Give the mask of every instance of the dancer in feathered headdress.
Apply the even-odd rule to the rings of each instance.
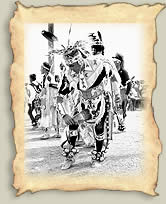
[[[106,80],[109,83],[107,79],[113,76],[117,81],[116,76],[117,70],[112,66],[115,66],[108,61],[98,55],[91,56],[91,48],[93,48],[96,53],[100,53],[104,54],[104,47],[102,44],[102,39],[101,34],[98,30],[96,38],[94,34],[90,34],[90,36],[93,40],[93,45],[88,44],[84,41],[77,41],[72,47],[70,44],[65,48],[58,52],[57,50],[52,53],[62,54],[67,71],[65,74],[63,79],[65,78],[64,82],[70,86],[63,86],[63,83],[59,90],[61,90],[59,98],[60,103],[59,108],[62,116],[67,126],[66,132],[67,140],[62,144],[63,150],[63,154],[66,158],[62,169],[67,169],[71,167],[75,160],[75,155],[78,151],[75,147],[77,138],[78,138],[80,128],[88,124],[92,124],[93,128],[93,132],[95,143],[95,148],[92,152],[92,167],[99,166],[103,160],[104,162],[104,156],[105,150],[104,145],[104,141],[108,132],[113,130],[109,126],[109,130],[105,130],[105,123],[109,121],[105,120],[108,118],[111,111],[112,106],[110,98],[111,98],[111,90],[105,89]],[[109,140],[112,136],[111,134]]]

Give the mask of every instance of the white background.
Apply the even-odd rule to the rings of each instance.
[[[124,67],[128,70],[130,77],[135,76],[135,79],[141,79],[141,73],[143,61],[143,57],[141,53],[143,53],[143,25],[139,24],[72,24],[71,32],[69,38],[69,30],[71,24],[54,24],[54,33],[58,38],[59,42],[65,46],[67,46],[68,40],[70,37],[70,43],[72,44],[79,40],[90,40],[88,37],[89,33],[94,32],[100,31],[102,35],[103,43],[105,47],[105,57],[110,58],[117,53],[121,53],[124,57]],[[26,24],[24,28],[25,28],[25,74],[25,79],[27,79],[27,76],[32,73],[36,73],[39,80],[41,75],[40,70],[41,65],[44,61],[48,61],[47,53],[48,51],[48,42],[41,33],[42,30],[48,30],[48,24]],[[58,66],[60,62],[60,57],[57,55],[55,55],[55,69],[58,70]]]

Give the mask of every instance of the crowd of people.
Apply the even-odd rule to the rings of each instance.
[[[69,45],[60,49],[55,49],[48,53],[50,56],[55,55],[60,55],[64,57],[59,67],[59,75],[53,74],[52,69],[52,65],[45,61],[41,66],[42,82],[39,83],[36,78],[36,74],[30,74],[29,78],[29,82],[25,84],[25,107],[27,103],[28,110],[27,112],[31,121],[32,127],[35,129],[39,128],[43,133],[41,139],[45,140],[52,137],[57,138],[62,138],[58,130],[63,127],[66,138],[61,145],[65,159],[62,169],[69,169],[75,161],[75,154],[79,153],[76,144],[81,138],[87,146],[93,146],[92,157],[92,167],[98,166],[104,161],[104,157],[109,145],[109,141],[112,140],[113,125],[113,121],[117,121],[119,131],[125,131],[125,119],[127,115],[127,110],[133,111],[144,106],[144,99],[143,95],[144,89],[144,85],[142,81],[137,81],[129,77],[129,74],[124,67],[124,60],[122,54],[117,54],[109,59],[105,59],[104,52],[105,48],[103,44],[101,33],[99,32],[89,34],[90,43],[81,40],[74,43],[74,45]],[[46,36],[47,40],[52,40],[57,38],[51,33],[47,32],[49,36]],[[53,135],[50,134],[52,128],[55,130]]]

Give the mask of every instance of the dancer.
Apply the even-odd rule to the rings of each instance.
[[[62,98],[63,102],[60,104],[61,108],[61,114],[63,114],[63,118],[67,126],[66,134],[68,146],[64,147],[64,156],[66,157],[64,165],[63,164],[62,169],[66,169],[70,168],[75,161],[75,155],[78,151],[75,147],[76,142],[79,132],[79,127],[83,124],[91,124],[93,128],[93,132],[95,143],[95,148],[92,152],[92,167],[98,166],[104,159],[105,148],[104,147],[104,142],[105,138],[111,139],[112,136],[109,129],[110,128],[108,118],[110,117],[109,112],[111,112],[111,90],[105,87],[110,86],[110,79],[113,75],[118,84],[118,74],[116,68],[112,62],[112,64],[107,60],[103,59],[98,56],[95,57],[89,54],[91,53],[86,48],[86,42],[81,41],[77,41],[73,47],[66,49],[63,55],[68,70],[67,79],[70,85],[65,89],[69,91],[65,93],[66,98]],[[71,102],[69,98],[72,93],[74,97],[72,97],[73,101]],[[75,87],[72,90],[72,85]]]
[[[122,108],[123,114],[122,112],[123,119],[119,124],[119,128],[117,128],[121,131],[124,131],[126,127],[125,126],[125,119],[127,115],[126,113],[126,109],[128,100],[128,96],[130,92],[131,88],[131,81],[129,77],[129,75],[126,69],[124,69],[124,60],[122,55],[118,54],[117,53],[115,57],[111,57],[114,59],[114,62],[118,71],[119,75],[121,79],[120,91],[121,95],[122,104]]]
[[[29,75],[29,78],[30,82],[27,87],[26,90],[28,97],[29,95],[28,101],[28,105],[29,109],[28,110],[28,114],[31,120],[32,124],[33,127],[37,127],[38,121],[41,116],[40,104],[40,100],[38,96],[39,92],[40,94],[41,88],[41,84],[36,81],[36,74],[33,74]],[[36,111],[36,115],[35,117],[33,113],[34,109]]]
[[[54,84],[54,78],[50,72],[51,66],[46,62],[44,62],[41,67],[41,73],[43,76],[42,85],[41,98],[42,108],[41,127],[42,127],[44,131],[44,135],[40,138],[43,140],[49,139],[51,137],[50,134],[51,128],[54,127],[55,131],[57,130],[56,127],[56,122],[55,109],[56,101],[55,103],[56,94],[53,93],[56,92],[57,88]]]

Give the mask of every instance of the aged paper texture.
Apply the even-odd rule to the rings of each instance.
[[[27,191],[35,192],[41,190],[56,189],[68,191],[73,191],[93,189],[124,190],[122,191],[140,191],[152,195],[156,195],[155,189],[157,184],[158,168],[158,160],[161,149],[161,144],[159,138],[157,125],[156,124],[154,118],[152,106],[152,92],[156,85],[156,65],[153,58],[154,46],[156,42],[156,27],[155,20],[160,11],[164,8],[164,5],[158,4],[151,6],[147,5],[135,6],[123,3],[110,5],[104,5],[73,7],[66,7],[62,6],[33,8],[35,7],[26,8],[17,1],[17,9],[14,16],[10,21],[11,43],[14,57],[10,75],[11,80],[12,109],[14,114],[15,126],[13,132],[16,149],[16,156],[13,164],[14,182],[13,186],[18,190],[17,196]],[[107,24],[105,23],[113,24],[117,23],[121,24],[141,24],[143,27],[143,43],[144,47],[142,49],[142,76],[148,85],[148,89],[146,103],[146,109],[144,110],[143,127],[143,148],[142,169],[141,173],[135,175],[131,174],[123,175],[119,174],[113,175],[106,174],[92,175],[81,174],[76,175],[61,173],[63,174],[47,174],[43,175],[39,174],[29,174],[25,172],[25,149],[24,136],[25,132],[24,127],[24,77],[25,73],[24,69],[25,61],[25,26],[27,24],[47,24],[50,23],[74,23],[79,24],[84,23]]]

